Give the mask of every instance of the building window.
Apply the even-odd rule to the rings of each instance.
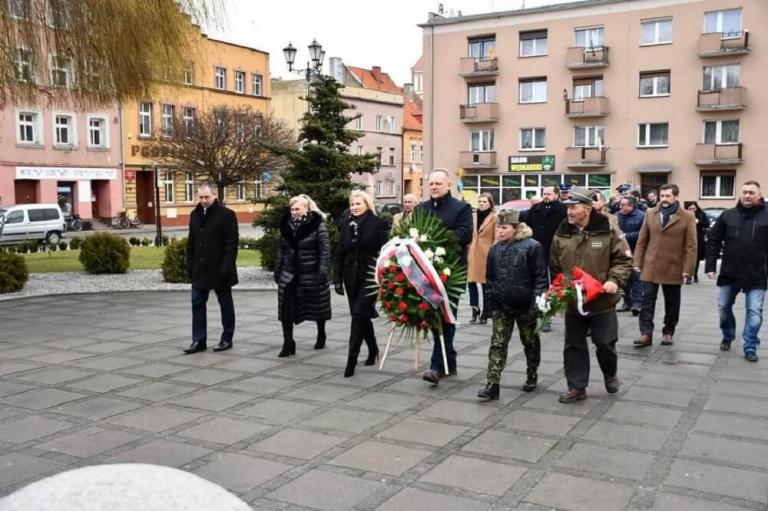
[[[221,90],[226,90],[226,69],[222,67],[215,67],[215,73],[214,88]]]
[[[377,165],[382,167],[383,163],[383,147],[377,147],[376,149],[377,161]]]
[[[365,154],[364,149],[365,148],[361,145],[358,145],[357,148],[357,155],[359,155],[361,156]]]
[[[416,162],[417,160],[417,145],[413,143],[411,145],[410,143],[409,157],[409,161],[412,162]]]
[[[163,180],[165,195],[165,203],[173,203],[175,194],[174,193],[174,171],[165,171],[163,174]]]
[[[389,151],[389,160],[388,162],[389,166],[395,166],[395,148],[390,146]]]
[[[354,119],[353,122],[353,129],[357,131],[363,131],[363,118],[362,114],[358,114],[360,115]]]
[[[669,96],[671,88],[671,84],[670,71],[668,70],[661,71],[645,72],[640,73],[639,88],[639,97]]]
[[[257,179],[254,182],[255,187],[254,194],[254,199],[259,199],[263,198],[263,189],[264,185],[263,180],[263,176],[259,175]]]
[[[241,181],[236,184],[236,200],[239,201],[245,201],[246,199],[246,187],[245,182]]]
[[[419,71],[413,71],[412,76],[414,87],[414,92],[418,94],[423,93],[423,72]]]
[[[193,65],[189,64],[183,68],[182,72],[182,76],[183,84],[188,85],[194,85],[194,70]]]
[[[88,120],[88,147],[95,148],[104,148],[108,147],[107,142],[107,118],[90,117]]]
[[[383,132],[383,125],[384,121],[383,116],[377,114],[376,119],[376,132]]]
[[[522,128],[520,131],[520,150],[542,150],[546,147],[545,128]]]
[[[586,98],[597,97],[602,97],[604,94],[604,84],[602,76],[598,77],[594,77],[574,79],[573,84],[573,90],[572,95],[573,101],[582,101]]]
[[[252,95],[257,96],[263,96],[262,83],[263,83],[261,74],[252,73]]]
[[[519,57],[542,56],[547,54],[547,30],[538,30],[532,31],[520,32],[520,40]]]
[[[54,2],[48,1],[46,3],[46,22],[50,27],[62,30],[68,29],[70,25],[70,2],[58,0]]]
[[[194,123],[196,114],[196,109],[193,107],[184,107],[182,113],[183,117],[182,118],[185,128],[188,132],[192,127]]]
[[[735,173],[714,174],[710,173],[702,173],[700,177],[700,198],[724,199],[735,198]]]
[[[140,102],[139,107],[139,136],[144,137],[150,137],[152,134],[152,103],[148,102]]]
[[[475,152],[490,151],[494,151],[494,130],[490,129],[484,130],[474,130],[470,131],[470,146],[469,150]]]
[[[388,119],[388,133],[392,134],[396,134],[397,132],[396,118],[393,116],[389,116]]]
[[[668,123],[648,123],[644,124],[640,124],[639,129],[638,146],[643,147],[664,147],[668,145],[668,134],[669,128]]]
[[[724,88],[739,87],[740,83],[740,64],[733,64],[731,65],[724,65],[704,67],[703,72],[703,91],[712,92],[718,91]]]
[[[672,41],[672,18],[659,19],[645,20],[641,21],[641,45],[649,45],[671,43]]]
[[[17,143],[21,144],[40,145],[43,143],[40,137],[41,132],[39,124],[40,120],[40,116],[39,112],[21,111],[18,114],[18,134]]]
[[[173,135],[173,128],[175,112],[175,106],[168,104],[163,104],[162,107],[161,129],[164,136],[169,136]]]
[[[194,176],[192,172],[184,172],[184,202],[194,202]]]
[[[735,144],[739,142],[739,120],[719,120],[717,121],[708,121],[704,122],[704,133],[703,142],[706,144]]]
[[[604,145],[604,130],[603,126],[574,126],[574,146],[579,147],[596,147]]]
[[[241,93],[245,93],[245,73],[241,71],[235,71],[235,92]]]
[[[49,58],[50,82],[52,87],[71,87],[71,60],[66,57],[55,55],[50,55]]]
[[[534,78],[530,79],[521,79],[519,82],[519,103],[539,103],[547,101],[547,82],[546,78]]]
[[[31,53],[28,49],[20,47],[16,49],[16,79],[20,81],[29,82],[33,81],[31,61]]]
[[[574,33],[575,37],[575,46],[582,48],[593,48],[602,47],[604,43],[604,28],[600,26],[598,27],[592,27],[575,29]]]
[[[736,37],[740,37],[741,33],[741,21],[742,15],[740,7],[735,9],[731,9],[707,12],[704,17],[704,33],[721,33],[723,38]]]
[[[10,13],[13,18],[27,20],[30,18],[30,14],[31,10],[30,0],[8,0],[9,8]]]
[[[468,40],[468,56],[480,60],[491,59],[495,58],[495,36],[490,37],[472,38]]]
[[[74,146],[74,124],[72,115],[60,114],[56,114],[54,117],[54,145],[61,146]]]
[[[474,84],[468,86],[468,104],[473,105],[483,103],[496,102],[496,86],[492,83],[487,83],[485,84]]]

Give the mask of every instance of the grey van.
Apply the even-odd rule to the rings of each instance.
[[[58,204],[23,204],[0,207],[0,244],[6,245],[19,243],[28,240],[46,241],[50,244],[55,244],[59,242],[65,229],[65,220],[62,212]]]

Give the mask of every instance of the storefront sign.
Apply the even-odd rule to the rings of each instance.
[[[113,168],[89,168],[67,167],[28,167],[16,166],[16,179],[49,180],[69,180],[73,181],[86,180],[115,180],[117,177],[117,170]]]
[[[555,155],[518,155],[516,156],[510,156],[508,170],[511,172],[538,172],[555,171]]]

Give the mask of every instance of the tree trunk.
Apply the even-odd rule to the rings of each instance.
[[[224,184],[222,183],[217,183],[216,185],[217,187],[218,199],[221,204],[225,204],[226,200],[225,191],[226,193],[226,188]]]

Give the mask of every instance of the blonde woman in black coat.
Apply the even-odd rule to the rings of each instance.
[[[370,286],[374,283],[371,268],[375,265],[380,249],[388,240],[388,224],[376,216],[373,200],[365,191],[353,190],[349,198],[350,212],[343,214],[339,222],[340,240],[337,248],[334,277],[334,287],[337,294],[343,295],[346,290],[351,316],[351,322],[348,358],[344,376],[349,377],[353,375],[362,343],[365,339],[368,349],[368,357],[364,365],[375,365],[379,352],[376,342],[372,319],[378,316],[375,307],[376,294],[371,292]]]
[[[314,349],[323,349],[326,341],[325,322],[331,318],[330,291],[328,284],[328,275],[330,264],[330,245],[328,233],[324,223],[325,216],[309,196],[302,194],[289,199],[289,211],[282,218],[280,224],[281,238],[279,244],[274,275],[275,281],[278,285],[278,317],[282,324],[283,332],[283,346],[278,357],[285,357],[295,354],[296,344],[293,338],[293,326],[304,321],[313,321],[317,323],[317,336]]]

